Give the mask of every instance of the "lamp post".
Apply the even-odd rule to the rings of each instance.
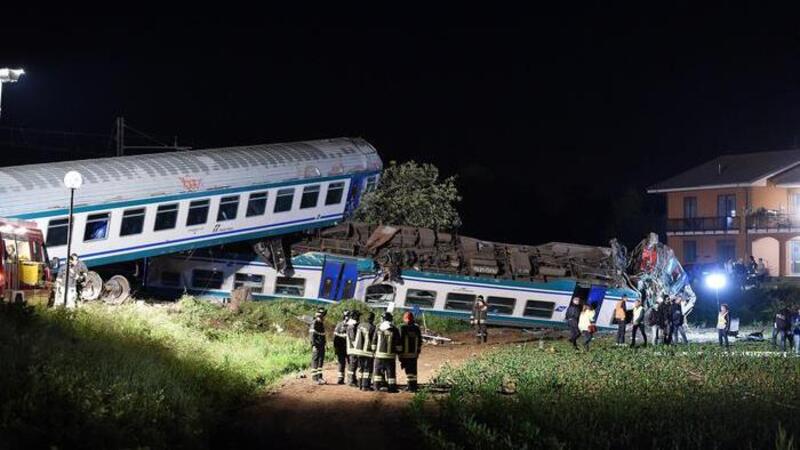
[[[705,280],[706,285],[710,288],[714,289],[716,297],[717,305],[717,310],[719,310],[720,303],[719,302],[719,290],[725,287],[727,282],[727,278],[724,274],[718,273],[712,273],[707,276]]]
[[[70,171],[65,174],[63,181],[65,186],[70,189],[70,198],[68,218],[67,239],[67,250],[65,266],[64,289],[64,307],[67,307],[68,301],[69,285],[72,232],[74,197],[75,190],[81,187],[83,180],[80,173],[76,171]]]
[[[23,69],[18,69],[0,68],[0,114],[2,110],[2,85],[5,83],[13,83],[17,82],[20,77],[26,73]]]

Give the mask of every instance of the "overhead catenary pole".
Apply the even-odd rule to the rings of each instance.
[[[124,121],[124,117],[117,117],[116,122],[116,156],[124,156],[124,127],[125,129]]]
[[[80,173],[76,171],[69,171],[64,177],[64,185],[70,189],[70,199],[68,216],[67,241],[67,252],[65,266],[65,273],[63,289],[64,289],[64,308],[68,306],[70,268],[72,233],[74,198],[75,190],[81,187],[83,179]]]

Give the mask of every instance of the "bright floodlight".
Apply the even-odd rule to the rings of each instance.
[[[708,287],[712,289],[718,290],[724,288],[726,284],[727,280],[726,275],[719,273],[712,273],[705,278],[705,282]]]
[[[18,69],[0,68],[0,115],[2,110],[2,85],[5,83],[14,83],[18,81],[21,76],[25,74],[25,71],[22,69]]]
[[[77,189],[81,187],[83,181],[82,177],[80,173],[76,171],[70,171],[65,174],[63,181],[65,186],[70,189]]]

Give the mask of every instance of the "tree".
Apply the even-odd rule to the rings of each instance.
[[[364,195],[360,204],[354,215],[355,220],[376,224],[417,226],[441,230],[451,230],[457,228],[462,224],[456,205],[461,199],[455,184],[455,177],[449,177],[440,181],[438,168],[431,164],[421,164],[411,161],[399,164],[392,160],[383,173],[379,187],[375,190]]]

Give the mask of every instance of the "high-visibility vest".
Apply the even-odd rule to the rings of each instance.
[[[350,354],[356,355],[358,356],[373,357],[372,341],[375,333],[375,327],[370,323],[361,323],[357,329],[355,338],[352,344],[352,348],[350,350]]]
[[[380,359],[394,359],[397,354],[399,346],[399,334],[396,327],[393,324],[385,328],[376,330],[373,340],[374,344],[373,347],[375,351],[375,358]]]
[[[398,356],[401,358],[417,358],[421,350],[422,338],[421,331],[417,325],[412,323],[403,325],[400,328],[401,349]]]

